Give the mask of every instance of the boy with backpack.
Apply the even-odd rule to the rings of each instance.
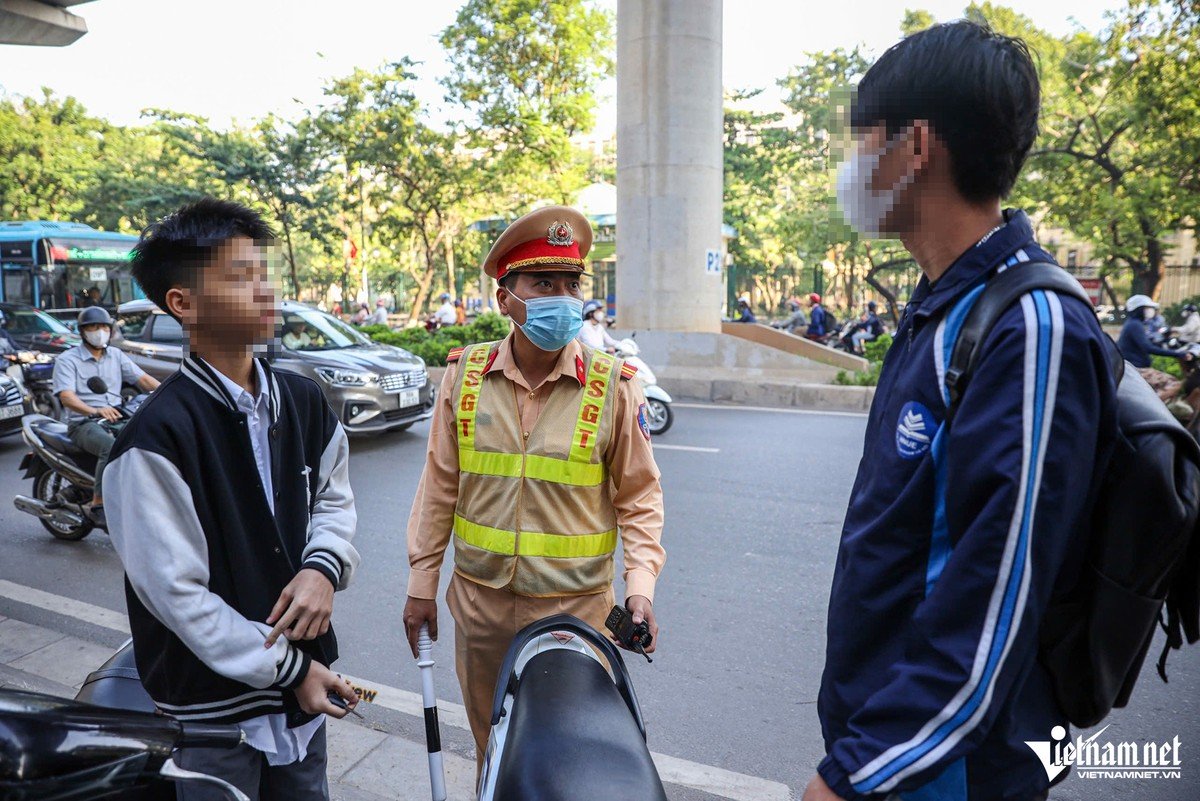
[[[339,655],[330,622],[334,592],[346,588],[360,559],[351,542],[357,521],[348,472],[348,442],[343,428],[311,378],[273,370],[267,360],[254,356],[273,336],[279,315],[265,253],[272,233],[258,214],[234,203],[205,199],[183,208],[146,229],[133,252],[131,272],[148,297],[183,324],[189,351],[179,371],[166,380],[130,421],[115,444],[106,473],[106,499],[111,535],[126,572],[126,597],[139,676],[158,708],[180,720],[239,724],[246,741],[235,749],[185,749],[176,756],[181,767],[225,779],[253,799],[328,799],[324,716],[343,717],[357,696],[329,667]],[[186,801],[225,799],[219,787],[180,782],[177,795]]]
[[[830,598],[827,657],[817,705],[827,751],[805,793],[805,801],[882,798],[1028,801],[1047,798],[1048,776],[1026,741],[1049,740],[1052,729],[1068,724],[1047,671],[1038,661],[1038,633],[1055,591],[1080,573],[1094,498],[1117,439],[1115,380],[1107,339],[1089,305],[1069,292],[1038,288],[1013,300],[983,335],[968,390],[951,399],[946,376],[964,320],[988,283],[1028,262],[1050,262],[1024,212],[1001,207],[1037,134],[1039,85],[1026,45],[971,22],[956,22],[913,34],[887,51],[862,79],[849,115],[857,149],[838,172],[837,197],[847,220],[865,236],[898,236],[925,273],[907,307],[884,364],[867,428],[865,452],[845,519]]]

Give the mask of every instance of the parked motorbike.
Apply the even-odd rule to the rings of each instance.
[[[640,349],[633,337],[620,340],[616,355],[627,363],[637,368],[637,378],[641,383],[646,399],[646,421],[651,435],[657,436],[665,433],[673,425],[673,411],[671,407],[672,400],[669,394],[658,385],[656,376],[646,363],[639,357]]]
[[[556,615],[534,623],[520,631],[510,646],[499,673],[491,720],[492,728],[478,788],[478,801],[518,801],[529,798],[544,801],[574,801],[587,798],[608,798],[626,801],[666,801],[666,794],[648,749],[643,717],[624,661],[612,642],[583,621],[568,615]],[[607,670],[596,651],[608,662]]]
[[[174,760],[177,751],[190,748],[234,748],[245,739],[239,726],[186,723],[156,713],[137,676],[131,645],[127,643],[104,666],[90,675],[74,700],[15,690],[0,690],[0,758],[0,782],[0,798],[21,801],[40,799],[71,801],[103,797],[109,801],[167,801],[175,798],[174,782],[197,782],[215,785],[236,801],[249,801],[244,793],[217,777],[185,770]]]
[[[44,527],[57,539],[73,541],[84,539],[99,524],[88,515],[87,508],[92,498],[97,457],[75,446],[68,433],[67,424],[44,414],[29,414],[22,419],[22,437],[31,449],[23,458],[19,466],[25,478],[33,479],[32,496],[17,495],[14,499],[15,507],[38,518]],[[146,396],[140,395],[126,401],[119,407],[124,421],[117,423],[102,423],[116,433],[133,414]],[[106,383],[97,376],[87,380],[90,391],[101,393],[106,391]]]
[[[17,382],[21,389],[26,408],[29,412],[59,419],[62,415],[62,408],[53,391],[53,374],[55,357],[50,354],[31,351],[3,353],[3,358],[8,364],[5,372]]]

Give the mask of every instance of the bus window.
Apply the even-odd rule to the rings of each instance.
[[[33,304],[29,270],[19,271],[3,271],[3,298],[6,302],[13,303]]]

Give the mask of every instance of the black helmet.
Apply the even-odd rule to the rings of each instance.
[[[112,326],[113,320],[110,314],[105,308],[98,306],[93,306],[83,309],[79,314],[77,320],[77,328],[81,330],[88,325],[101,324]]]
[[[877,304],[873,301],[868,301],[867,307],[869,311],[874,312],[877,310]]]

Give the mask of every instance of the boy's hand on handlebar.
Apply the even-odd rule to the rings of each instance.
[[[654,653],[658,644],[659,628],[657,624],[651,601],[644,596],[635,595],[628,598],[625,605],[632,616],[633,623],[636,625],[644,622],[648,625],[652,640],[650,647],[645,650],[647,654]]]
[[[403,620],[406,633],[414,658],[418,658],[418,641],[420,629],[423,624],[428,623],[430,638],[435,641],[438,637],[437,616],[437,600],[420,599],[408,596],[403,612]]]
[[[357,704],[358,698],[347,680],[341,678],[318,662],[312,661],[305,677],[300,686],[294,691],[301,709],[308,714],[324,714],[339,719],[346,716],[350,710]],[[327,696],[332,693],[345,700],[347,708],[343,709],[330,702]]]

